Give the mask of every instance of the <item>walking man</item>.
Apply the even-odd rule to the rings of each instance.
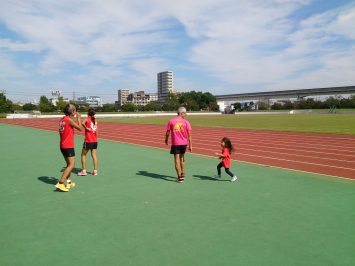
[[[178,116],[170,120],[167,125],[167,129],[165,137],[165,144],[168,145],[169,136],[171,135],[171,145],[170,154],[173,154],[174,156],[175,169],[177,174],[177,182],[182,183],[185,177],[185,159],[184,157],[187,147],[190,152],[192,152],[191,129],[190,123],[185,119],[186,113],[186,107],[180,107],[177,111]]]

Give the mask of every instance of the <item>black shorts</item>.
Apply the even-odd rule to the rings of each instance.
[[[83,147],[83,149],[88,150],[97,149],[98,143],[96,142],[84,142]]]
[[[73,157],[75,156],[75,152],[74,148],[62,148],[60,149],[63,156],[66,157]]]
[[[170,150],[170,154],[185,154],[187,147],[187,145],[172,145]]]

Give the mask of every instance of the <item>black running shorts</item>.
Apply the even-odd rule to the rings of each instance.
[[[75,156],[75,152],[74,148],[62,148],[60,149],[63,156],[66,157],[73,157]]]
[[[170,150],[170,154],[185,154],[187,147],[187,145],[172,145]]]
[[[84,142],[83,147],[83,149],[88,150],[97,149],[98,143],[96,142]]]

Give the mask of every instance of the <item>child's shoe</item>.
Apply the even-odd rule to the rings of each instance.
[[[233,182],[237,180],[238,179],[237,176],[234,175],[231,179],[231,182]]]
[[[87,174],[86,170],[83,170],[81,171],[76,175],[81,176],[86,176]]]

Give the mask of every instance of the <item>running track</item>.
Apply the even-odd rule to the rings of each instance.
[[[193,145],[193,153],[211,156],[215,156],[214,152],[220,152],[220,139],[225,136],[230,138],[237,151],[232,155],[232,159],[247,162],[278,167],[351,179],[355,179],[355,136],[351,135],[320,134],[266,131],[244,130],[236,129],[193,127],[192,135]],[[165,127],[154,125],[143,125],[100,122],[99,129],[99,138],[109,140],[147,146],[169,149],[164,143]],[[1,119],[0,123],[29,127],[52,131],[57,131],[58,127],[58,119]]]

